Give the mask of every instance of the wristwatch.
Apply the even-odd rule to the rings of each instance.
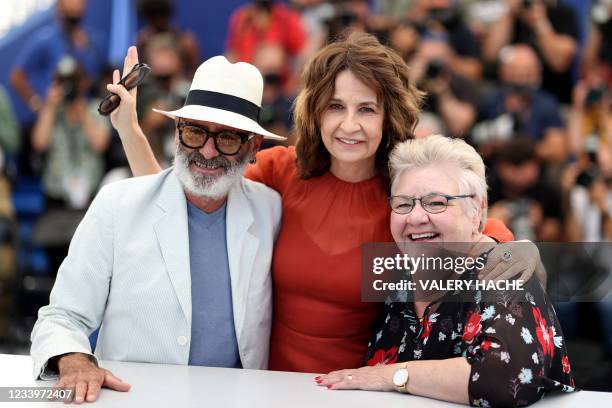
[[[392,381],[397,391],[402,393],[406,393],[408,392],[406,387],[409,379],[409,374],[407,369],[408,363],[406,362],[401,364],[399,369],[394,373]]]

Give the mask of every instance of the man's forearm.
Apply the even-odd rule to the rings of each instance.
[[[513,15],[509,12],[495,24],[495,28],[490,30],[488,35],[485,39],[483,46],[483,55],[486,60],[491,62],[497,60],[499,52],[505,45],[509,44],[510,40],[513,23]]]
[[[15,69],[11,74],[10,81],[17,93],[33,112],[38,112],[42,107],[43,103],[42,99],[34,90],[31,86],[23,70],[19,69]]]
[[[574,106],[571,110],[569,114],[567,128],[569,139],[569,145],[571,153],[577,156],[582,153],[583,147],[583,137],[582,133],[583,125],[583,118],[584,116],[582,108]]]
[[[46,104],[40,112],[38,118],[32,131],[32,145],[35,150],[39,152],[43,152],[47,150],[52,140],[53,129],[55,122],[56,108],[50,104]]]
[[[549,67],[554,71],[558,73],[562,73],[568,70],[576,51],[577,45],[575,40],[569,36],[556,33],[548,20],[539,22],[535,29],[538,48],[543,58]]]

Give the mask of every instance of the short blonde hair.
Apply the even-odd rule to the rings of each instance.
[[[474,148],[461,139],[453,139],[438,135],[433,135],[422,138],[410,140],[398,144],[390,154],[389,164],[391,177],[391,193],[395,192],[401,175],[406,171],[419,169],[433,165],[446,166],[451,166],[459,170],[451,172],[458,185],[459,194],[474,194],[476,200],[468,200],[462,201],[466,214],[471,217],[476,214],[482,204],[482,211],[479,228],[482,232],[487,216],[487,187],[484,162]]]

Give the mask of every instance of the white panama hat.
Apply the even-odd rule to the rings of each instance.
[[[183,107],[173,111],[153,110],[174,119],[181,118],[211,122],[231,127],[264,136],[265,139],[280,140],[286,140],[285,137],[276,135],[262,128],[258,122],[260,114],[263,89],[263,79],[261,74],[255,66],[245,62],[231,63],[223,56],[215,56],[202,63],[196,71],[186,100]]]

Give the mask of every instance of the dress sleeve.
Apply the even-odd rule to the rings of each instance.
[[[508,229],[504,223],[499,220],[495,219],[489,218],[486,222],[483,232],[486,235],[491,237],[499,242],[509,242],[514,240],[514,236],[512,232]]]
[[[248,166],[245,172],[245,177],[264,184],[282,194],[284,183],[294,176],[295,170],[294,166],[295,156],[293,149],[282,146],[276,146],[258,152],[256,156],[256,163]]]
[[[498,301],[480,303],[476,309],[468,314],[464,328],[463,337],[466,347],[464,354],[471,368],[468,390],[471,405],[479,406],[525,406],[537,401],[547,392],[552,391],[571,392],[575,390],[573,378],[560,326],[551,303],[534,277],[524,284],[524,291],[517,291],[515,296],[503,291],[498,292]]]

